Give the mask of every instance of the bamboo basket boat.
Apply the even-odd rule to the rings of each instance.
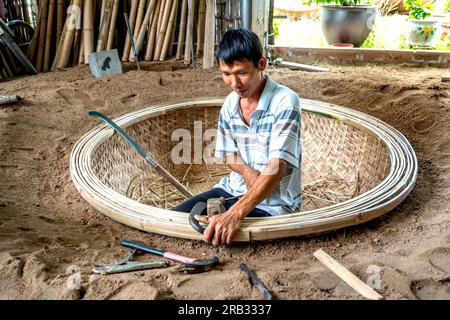
[[[347,108],[318,101],[302,99],[302,170],[303,206],[301,211],[287,215],[262,218],[245,218],[235,241],[263,240],[320,233],[362,223],[387,213],[404,200],[412,189],[417,177],[418,166],[415,153],[407,139],[399,132],[385,123],[369,115]],[[178,201],[184,200],[170,186],[159,178],[137,152],[110,128],[102,124],[84,135],[76,144],[71,154],[70,163],[71,177],[76,187],[85,200],[102,213],[114,220],[140,230],[177,237],[200,240],[201,236],[188,224],[188,214],[169,210]],[[209,189],[224,175],[229,172],[225,165],[215,165],[199,162],[174,165],[169,155],[180,141],[172,141],[171,136],[175,129],[198,136],[199,123],[202,131],[217,126],[218,114],[224,99],[216,98],[156,105],[118,117],[114,120],[131,135],[167,169],[195,194]],[[203,148],[210,142],[203,141]],[[151,195],[147,202],[144,197]]]

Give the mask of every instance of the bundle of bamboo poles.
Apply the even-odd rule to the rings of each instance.
[[[32,4],[36,1],[26,0],[0,0],[0,17],[4,18],[4,19],[9,21],[14,20],[21,20],[33,25],[33,14],[34,8]]]
[[[125,24],[124,13],[127,13],[132,36],[139,59],[163,61],[170,57],[175,57],[187,64],[194,63],[202,56],[205,69],[214,66],[214,48],[220,36],[216,27],[216,0],[57,0],[40,0],[38,20],[34,36],[27,51],[27,56],[34,64],[38,72],[60,69],[88,62],[88,56],[91,52],[117,49],[123,61],[134,61],[135,53],[132,49],[131,40]],[[226,17],[237,17],[236,11],[239,7],[231,1],[225,1],[229,13]],[[238,26],[237,21],[219,32],[225,32],[227,28]]]

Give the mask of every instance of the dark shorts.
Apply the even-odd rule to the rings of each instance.
[[[209,191],[199,194],[184,202],[179,205],[171,210],[185,212],[190,213],[192,209],[197,202],[204,202],[206,203],[208,199],[213,198],[218,198],[220,197],[229,198],[234,196],[219,188],[214,188]],[[246,216],[251,217],[267,217],[272,216],[267,212],[258,208],[255,208]],[[239,200],[238,198],[235,198],[225,201],[225,207],[227,210]],[[206,215],[206,209],[205,208],[201,214]]]

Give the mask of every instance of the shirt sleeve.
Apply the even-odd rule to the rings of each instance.
[[[223,158],[229,154],[238,153],[238,149],[236,140],[232,133],[231,124],[231,118],[229,114],[229,108],[228,110],[229,103],[228,99],[227,99],[221,109],[219,116],[217,134],[216,138],[215,155],[216,158]]]
[[[271,140],[269,146],[269,161],[276,158],[282,159],[295,168],[299,168],[301,156],[301,151],[300,128],[301,128],[300,101],[298,95],[294,94],[290,94],[282,99],[275,115],[274,120],[274,124],[271,135]]]

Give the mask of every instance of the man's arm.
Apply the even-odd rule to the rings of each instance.
[[[239,174],[243,177],[247,187],[247,190],[249,190],[261,173],[261,172],[245,164],[239,154],[235,153],[234,154],[228,155],[226,159],[228,167],[233,171]]]
[[[208,243],[212,243],[215,246],[226,244],[230,244],[232,240],[239,230],[241,225],[241,221],[262,201],[272,194],[278,186],[281,180],[286,175],[286,162],[277,158],[271,160],[255,181],[246,194],[235,203],[229,210],[224,213],[216,215],[210,218],[203,216],[196,216],[197,221],[204,222],[209,224],[204,233],[203,240]]]

